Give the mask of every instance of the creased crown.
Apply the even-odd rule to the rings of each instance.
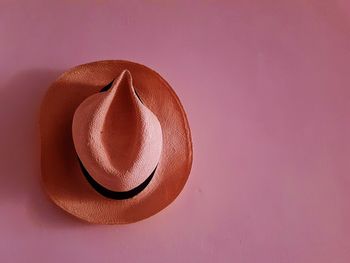
[[[128,191],[136,187],[146,180],[158,164],[160,158],[162,147],[162,133],[161,126],[157,118],[139,99],[134,89],[130,72],[125,69],[121,74],[113,83],[111,87],[108,91],[95,94],[84,100],[79,106],[74,114],[72,130],[74,144],[78,155],[85,168],[93,178],[93,179],[106,188],[112,191]]]

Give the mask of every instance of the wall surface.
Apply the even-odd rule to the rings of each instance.
[[[164,262],[301,263],[350,263],[350,67],[350,6],[347,0],[299,0],[177,1],[173,0],[113,1],[102,0],[20,1],[1,0],[0,8],[0,262]],[[194,162],[190,179],[176,202],[155,216],[135,224],[120,226],[96,226],[85,224],[66,214],[49,202],[41,188],[37,126],[38,108],[49,83],[66,70],[75,65],[102,59],[125,59],[145,64],[161,73],[175,89],[188,114],[194,142]]]

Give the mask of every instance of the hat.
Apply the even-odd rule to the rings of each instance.
[[[170,86],[159,74],[145,66],[127,61],[111,60],[90,63],[78,66],[62,74],[49,88],[42,104],[40,120],[41,144],[41,164],[43,184],[46,191],[52,201],[67,212],[90,223],[105,224],[120,224],[136,222],[151,216],[165,208],[176,198],[183,188],[189,175],[192,163],[192,145],[189,125],[183,108],[177,96]]]

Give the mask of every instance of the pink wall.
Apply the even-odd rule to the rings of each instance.
[[[119,1],[96,0],[32,1],[18,1],[2,0],[0,4],[0,159],[1,174],[0,193],[0,262],[153,262],[316,263],[350,263],[350,121],[350,6],[346,0],[320,0],[184,1],[167,0]],[[81,223],[62,212],[47,200],[40,186],[36,125],[38,107],[48,84],[66,69],[75,65],[101,59],[127,59],[145,64],[160,72],[173,86],[186,108],[192,129],[194,144],[194,165],[189,181],[181,195],[171,206],[152,218],[135,224],[123,226],[93,226]]]

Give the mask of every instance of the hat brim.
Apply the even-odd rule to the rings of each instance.
[[[78,66],[62,74],[50,87],[42,104],[40,120],[41,144],[41,165],[43,182],[45,190],[54,203],[69,213],[81,219],[91,223],[106,224],[122,224],[135,222],[150,217],[166,207],[176,198],[183,188],[188,178],[192,163],[192,144],[190,131],[185,112],[177,96],[168,83],[156,72],[142,65],[127,61],[112,60],[108,61],[99,61]],[[161,124],[163,135],[163,147],[161,157],[156,171],[151,181],[143,191],[132,198],[123,200],[115,200],[107,198],[98,193],[88,182],[82,173],[72,139],[72,121],[74,113],[79,104],[91,95],[98,92],[120,74],[126,68],[132,73],[134,86],[145,105],[156,115]]]

